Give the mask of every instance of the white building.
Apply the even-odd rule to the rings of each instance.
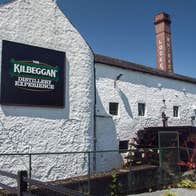
[[[167,72],[167,67],[159,66],[164,68],[162,71],[144,66],[100,55],[95,55],[78,31],[73,27],[71,23],[63,14],[53,0],[16,0],[9,3],[5,4],[0,7],[0,41],[5,40],[61,51],[66,53],[65,71],[65,107],[61,108],[20,106],[8,105],[1,105],[0,114],[0,153],[28,153],[51,152],[83,151],[104,150],[118,150],[119,141],[128,140],[132,138],[137,130],[149,126],[155,126],[162,125],[161,114],[164,110],[169,118],[169,125],[192,125],[194,120],[196,101],[196,79],[183,76]],[[81,153],[74,155],[62,155],[32,156],[32,171],[33,177],[45,180],[51,180],[86,174],[88,170],[88,162],[87,155]],[[101,154],[92,157],[91,165],[91,169],[96,167],[98,171],[112,168],[121,165],[120,157],[117,153],[110,156]],[[14,156],[10,157],[0,156],[1,161],[0,164],[1,169],[15,172],[20,169],[28,169],[28,156]]]
[[[16,0],[9,3],[5,4],[0,7],[0,40],[7,40],[30,45],[62,51],[66,53],[66,62],[65,67],[66,71],[65,80],[65,108],[35,107],[1,105],[0,114],[0,153],[7,153],[49,152],[84,151],[93,150],[94,108],[94,58],[93,53],[78,31],[74,28],[70,22],[64,15],[53,0]],[[51,180],[70,176],[71,175],[79,175],[84,174],[88,171],[87,166],[87,155],[81,154],[76,155],[42,156],[32,156],[32,171],[33,177]],[[14,156],[12,157],[1,157],[0,165],[1,169],[6,170],[11,169],[14,173],[19,169],[28,169],[29,165],[27,156]]]
[[[158,126],[162,126],[162,112],[164,111],[169,118],[168,121],[169,126],[192,126],[192,117],[195,116],[195,110],[194,105],[196,101],[196,90],[195,79],[175,74],[170,74],[151,68],[100,55],[96,55],[95,57],[96,65],[96,82],[97,94],[96,98],[97,102],[96,113],[96,130],[98,141],[97,147],[102,150],[104,145],[105,148],[118,149],[118,142],[121,140],[128,140],[134,137],[134,133],[138,130],[142,129],[145,127]],[[141,107],[143,111],[139,111],[139,107]],[[111,105],[116,105],[116,107],[112,108]],[[116,109],[116,113],[112,110]],[[174,115],[174,109],[176,112]]]

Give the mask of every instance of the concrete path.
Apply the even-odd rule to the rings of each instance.
[[[171,189],[169,190],[176,193],[176,196],[196,196],[196,189],[193,190],[189,189],[177,188],[179,189]],[[160,196],[168,190],[161,190],[163,191],[159,191],[148,193],[137,194],[131,195],[129,196]]]

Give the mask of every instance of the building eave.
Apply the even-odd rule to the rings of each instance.
[[[153,68],[143,65],[130,62],[119,59],[106,56],[98,54],[95,54],[95,63],[99,63],[111,66],[113,66],[124,69],[140,72],[150,74],[156,76],[178,80],[191,83],[196,84],[196,78],[194,78],[178,74],[172,73],[170,73]]]

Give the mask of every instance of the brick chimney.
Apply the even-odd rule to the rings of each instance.
[[[172,50],[171,37],[171,30],[170,26],[171,22],[170,17],[168,14],[164,13],[161,13],[155,16],[155,18],[154,25],[155,23],[156,39],[156,53],[157,69],[168,72],[173,72]]]

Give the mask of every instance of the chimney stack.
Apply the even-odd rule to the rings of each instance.
[[[173,73],[173,68],[172,53],[171,34],[171,30],[170,26],[171,22],[170,17],[168,14],[164,13],[161,13],[155,16],[155,18],[154,25],[155,23],[156,39],[156,53],[157,69],[168,72]]]

